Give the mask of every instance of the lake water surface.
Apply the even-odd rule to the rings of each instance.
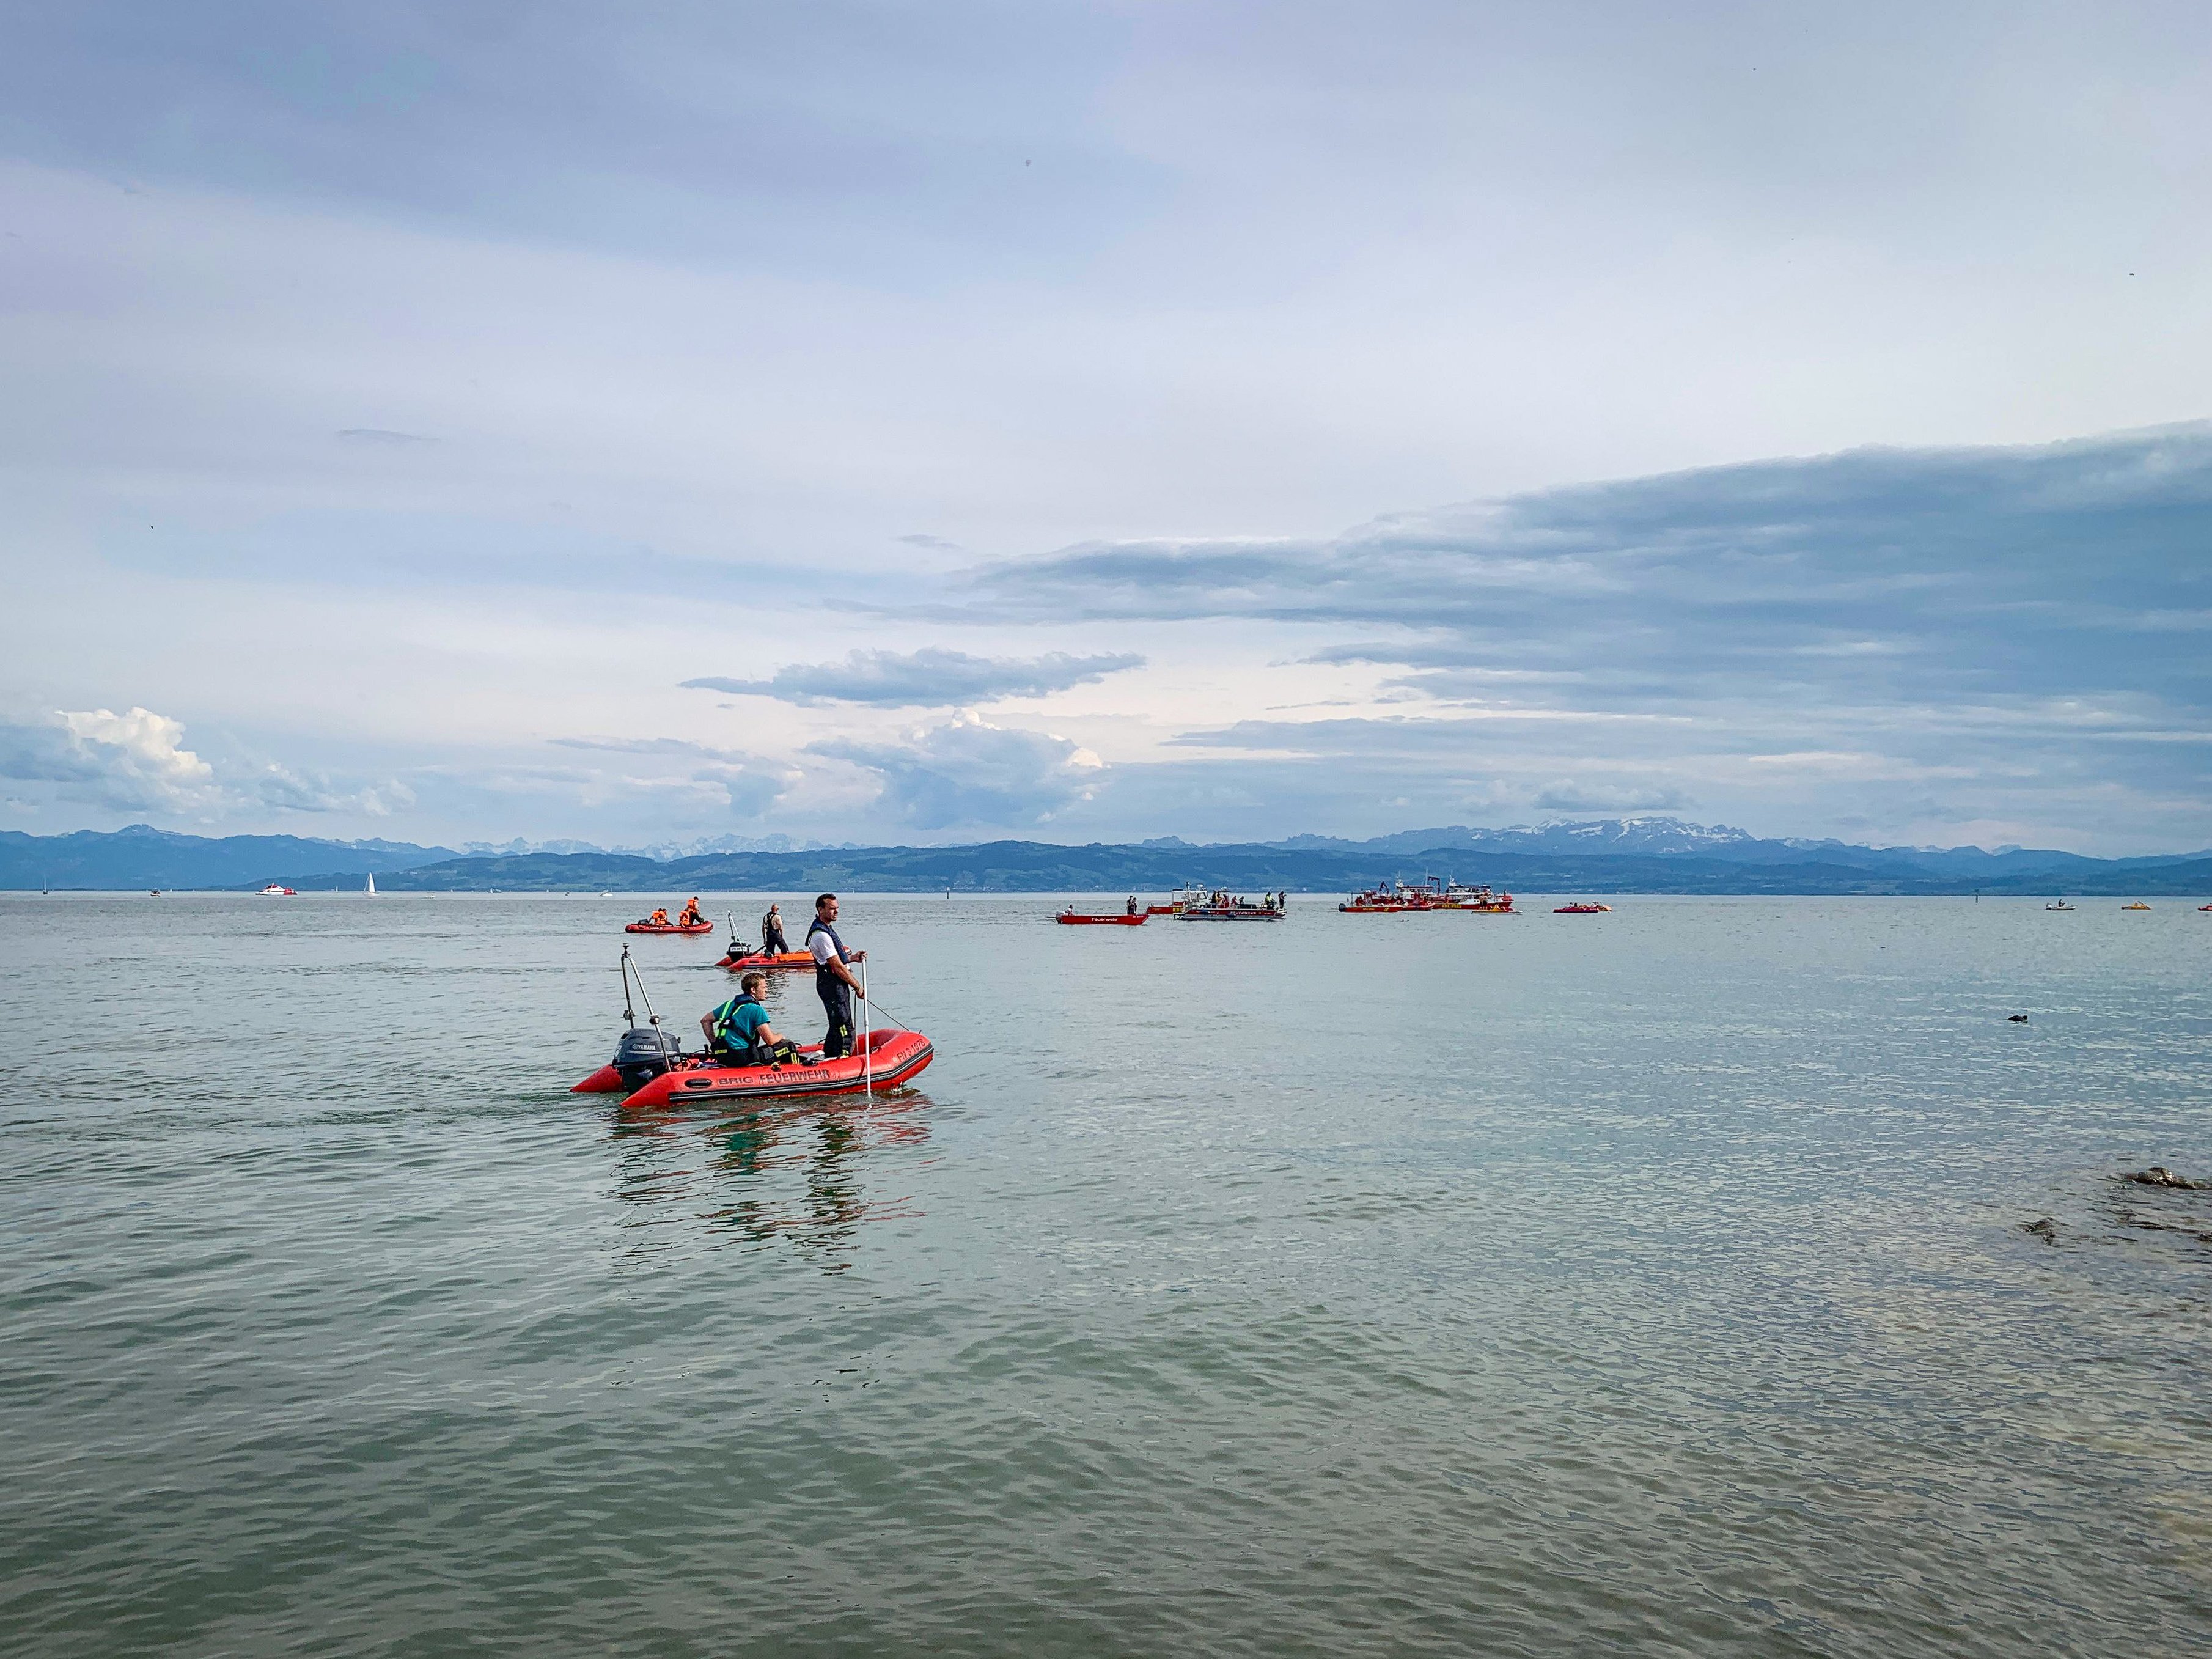
[[[1284,925],[1054,928],[1055,899],[850,897],[843,927],[891,1012],[933,1036],[939,1060],[912,1092],[874,1103],[636,1119],[566,1086],[606,1059],[623,1022],[615,961],[636,897],[14,896],[0,917],[0,1649],[37,1655],[567,1653],[2176,1655],[2212,1647],[2212,1192],[2156,1192],[2112,1178],[2151,1163],[2212,1176],[2212,914],[1953,899],[1619,899],[1607,916],[1346,916],[1305,899]],[[684,1032],[729,990],[715,939],[639,943],[654,1003]],[[780,1023],[820,1034],[808,977],[771,994]]]

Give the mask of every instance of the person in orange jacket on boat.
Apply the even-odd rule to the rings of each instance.
[[[650,925],[660,927],[669,926],[669,916],[665,907],[658,907],[652,914],[649,919]]]
[[[699,908],[699,898],[696,895],[688,901],[678,916],[678,926],[689,927],[703,923],[705,920]]]

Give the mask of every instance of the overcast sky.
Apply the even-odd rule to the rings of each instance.
[[[575,837],[614,844],[778,834],[836,841],[1258,837],[1659,811],[1777,834],[2130,853],[2212,846],[2212,17],[2204,4],[1370,4],[231,5],[0,4],[0,829],[165,828],[440,840]]]

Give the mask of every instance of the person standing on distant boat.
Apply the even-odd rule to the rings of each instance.
[[[772,902],[761,921],[762,951],[764,954],[777,955],[788,953],[789,948],[779,905]]]
[[[834,926],[840,909],[836,895],[824,892],[816,899],[815,916],[806,935],[806,945],[816,965],[816,987],[829,1021],[822,1050],[824,1059],[840,1058],[850,1052],[853,1037],[853,993],[860,985],[849,968],[865,961],[866,951],[848,952]]]

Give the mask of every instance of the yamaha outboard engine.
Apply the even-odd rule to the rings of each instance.
[[[623,1033],[611,1063],[619,1074],[627,1091],[633,1092],[672,1069],[672,1063],[680,1053],[678,1039],[653,1026],[634,1026]]]

